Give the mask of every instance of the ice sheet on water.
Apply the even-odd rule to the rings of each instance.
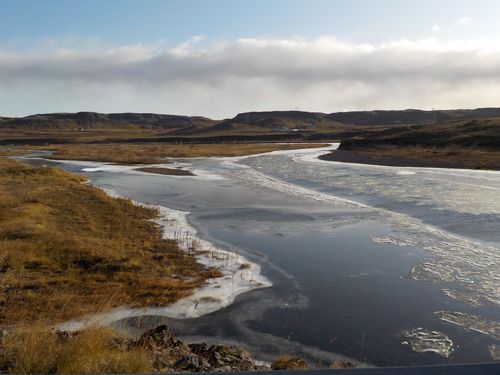
[[[326,202],[332,204],[356,207],[359,208],[370,208],[369,206],[355,201],[334,196],[330,194],[324,193],[303,187],[296,184],[290,183],[280,179],[269,176],[254,169],[235,170],[233,175],[241,181],[245,183],[257,185],[262,188],[262,187],[267,188],[272,190],[276,190],[298,199],[308,199],[321,202]]]
[[[403,170],[398,170],[396,173],[396,174],[401,175],[415,175],[416,173],[415,171]]]
[[[408,246],[416,246],[416,243],[410,238],[404,238],[392,236],[385,236],[383,237],[372,237],[371,240],[376,243],[383,244],[390,244],[403,247]]]
[[[479,171],[421,168],[405,168],[342,163],[323,161],[316,161],[314,153],[303,156],[298,156],[292,159],[297,163],[284,162],[284,156],[268,156],[244,160],[245,164],[249,165],[263,172],[281,177],[312,181],[325,188],[348,189],[351,194],[366,194],[389,199],[402,203],[411,203],[419,206],[428,205],[441,210],[450,210],[463,213],[484,214],[500,214],[500,171]],[[314,162],[314,168],[309,167]]]
[[[466,290],[457,290],[445,288],[442,289],[442,290],[444,294],[453,299],[469,304],[469,305],[477,307],[482,305],[480,298],[479,298],[471,292],[470,292]]]
[[[194,175],[156,175],[164,178],[187,179],[185,178],[200,180],[222,180],[225,178],[220,175],[206,171],[202,169],[195,169],[190,163],[176,160],[172,162],[166,163],[135,165],[123,165],[110,163],[86,161],[66,160],[57,160],[58,163],[72,165],[82,167],[83,172],[97,173],[99,172],[120,173],[124,173],[138,175],[151,175],[151,173],[137,170],[140,167],[165,168],[178,168],[189,171]]]
[[[415,329],[402,331],[401,336],[407,340],[402,343],[410,346],[413,351],[422,353],[431,352],[447,358],[453,353],[453,341],[447,337],[444,333],[437,331],[429,331],[420,327]]]
[[[491,358],[496,361],[500,361],[500,345],[494,344],[492,344],[488,347]]]
[[[424,258],[412,268],[411,275],[412,279],[439,282],[457,283],[463,288],[459,291],[450,289],[443,289],[444,293],[450,297],[475,306],[481,304],[481,300],[487,300],[500,306],[500,252],[497,248],[482,243],[469,240],[434,228],[402,215],[394,214],[393,218],[400,218],[393,225],[394,235],[388,236],[371,238],[373,242],[401,246],[417,246],[425,250]]]
[[[464,301],[470,303],[475,300],[485,300],[500,305],[500,250],[479,241],[473,241],[426,224],[420,220],[404,214],[376,208],[347,199],[338,198],[334,193],[319,191],[323,187],[341,187],[350,191],[385,195],[397,203],[406,200],[421,203],[445,200],[444,208],[448,203],[463,205],[455,209],[469,211],[470,207],[462,206],[466,203],[473,206],[472,212],[494,212],[500,215],[500,201],[497,196],[499,191],[495,186],[497,179],[500,187],[500,173],[471,174],[467,172],[452,172],[465,178],[456,183],[445,178],[442,182],[439,172],[422,170],[416,175],[394,175],[394,168],[390,169],[390,173],[383,167],[373,169],[361,166],[358,171],[348,166],[316,165],[312,168],[305,168],[304,164],[287,162],[286,157],[274,155],[244,160],[246,164],[252,167],[236,170],[234,176],[241,181],[285,193],[300,201],[309,199],[323,202],[332,207],[332,211],[346,210],[350,206],[354,211],[363,210],[379,216],[379,220],[391,223],[394,233],[390,235],[375,236],[371,239],[376,243],[418,247],[425,250],[424,259],[413,267],[410,275],[415,279],[443,282],[458,283],[463,289],[462,296],[469,295]],[[299,179],[314,182],[314,189],[302,186],[290,181]],[[423,179],[417,176],[428,173]],[[474,178],[470,184],[470,174]],[[478,187],[477,178],[481,181]],[[452,173],[445,171],[440,173]]]
[[[498,321],[487,319],[481,317],[460,312],[444,311],[439,311],[434,313],[437,318],[443,321],[460,326],[460,327],[487,335],[497,340],[500,340],[500,322]]]

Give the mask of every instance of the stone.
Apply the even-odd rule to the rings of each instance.
[[[153,329],[147,331],[136,341],[136,345],[149,348],[157,348],[155,349],[165,348],[170,346],[170,341],[172,337],[167,326],[165,325],[161,325]]]
[[[274,370],[288,370],[307,369],[308,367],[307,363],[302,359],[298,357],[295,357],[291,358],[287,356],[282,356],[274,361],[270,367]]]
[[[184,371],[195,372],[206,371],[210,370],[211,366],[207,363],[203,357],[193,354],[189,355],[185,355],[175,362],[173,365],[175,371]]]
[[[331,369],[339,369],[354,368],[357,366],[353,363],[345,360],[335,360],[330,366]]]

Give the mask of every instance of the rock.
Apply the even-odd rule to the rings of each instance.
[[[229,372],[233,369],[229,366],[225,366],[221,367],[215,370],[218,372]]]
[[[208,348],[207,344],[205,343],[197,343],[193,344],[188,344],[188,346],[192,353],[198,354],[202,354],[207,352]]]
[[[137,341],[133,342],[132,346],[139,346],[152,352],[155,359],[154,366],[157,371],[164,372],[184,372],[217,371],[221,372],[230,371],[246,371],[265,370],[269,368],[256,365],[249,352],[244,349],[235,346],[217,345],[208,346],[206,343],[194,343],[187,345],[181,340],[173,337],[166,325],[162,325],[144,333]]]
[[[330,365],[331,370],[332,369],[343,369],[350,368],[354,368],[357,366],[353,363],[345,360],[338,360],[334,362]]]
[[[255,366],[253,362],[249,353],[245,350],[241,348],[233,346],[215,345],[207,349],[206,353],[201,355],[203,355],[208,359],[208,361],[213,367],[218,368],[229,366],[233,369],[244,370],[252,370]]]
[[[208,371],[211,367],[206,361],[203,357],[193,354],[189,355],[185,355],[175,362],[173,365],[175,371],[184,371],[195,372]]]
[[[167,326],[165,325],[161,325],[153,329],[147,331],[137,340],[135,344],[142,347],[159,349],[162,348],[166,348],[170,346],[170,341],[172,337]]]
[[[307,369],[308,367],[307,363],[302,359],[298,357],[295,357],[291,358],[287,356],[281,356],[274,361],[271,366],[272,370],[288,370]]]
[[[188,346],[182,341],[181,340],[176,338],[172,338],[169,342],[169,348],[170,354],[175,356],[178,355],[187,355],[192,353]]]
[[[154,360],[153,366],[156,370],[156,371],[161,373],[170,372],[175,372],[174,363],[171,359],[167,358],[166,357],[157,355]]]

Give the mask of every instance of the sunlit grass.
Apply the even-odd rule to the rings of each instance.
[[[456,146],[436,147],[412,146],[402,146],[383,145],[375,147],[369,147],[356,149],[355,152],[361,155],[369,156],[375,160],[380,159],[394,159],[402,161],[408,161],[410,166],[414,162],[423,166],[454,166],[462,168],[479,169],[500,169],[500,151],[491,150],[476,148],[469,148]]]
[[[50,322],[57,322],[100,310],[104,297],[112,295],[111,307],[123,305],[141,306],[166,305],[190,294],[193,288],[201,285],[214,271],[202,268],[191,255],[179,249],[175,241],[161,239],[161,229],[150,220],[158,214],[155,209],[135,206],[130,200],[111,198],[99,189],[83,183],[85,178],[54,168],[37,168],[6,159],[0,159],[0,305],[0,324],[11,324],[36,320],[41,315],[45,315]]]

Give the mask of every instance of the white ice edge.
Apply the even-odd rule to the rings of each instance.
[[[99,172],[124,173],[142,175],[154,175],[171,178],[185,179],[186,178],[204,180],[221,180],[225,179],[224,177],[213,173],[209,173],[205,171],[198,169],[195,170],[190,164],[177,160],[174,162],[150,164],[123,165],[105,162],[70,160],[53,160],[40,157],[30,157],[29,159],[45,160],[51,162],[79,166],[81,166],[83,172]],[[145,168],[179,168],[182,170],[191,172],[194,175],[166,175],[140,171],[138,168]]]
[[[158,205],[147,205],[134,201],[134,204],[157,208],[160,214],[154,221],[162,227],[164,239],[175,239],[184,251],[192,251],[194,246],[198,252],[204,252],[195,255],[197,262],[207,267],[212,267],[220,270],[225,276],[210,279],[202,286],[194,290],[191,295],[167,306],[159,307],[132,308],[126,306],[114,309],[108,312],[95,314],[80,319],[68,321],[57,326],[58,330],[71,331],[76,331],[92,326],[108,326],[114,322],[128,318],[150,315],[161,316],[178,319],[194,318],[214,312],[232,304],[238,295],[255,289],[273,286],[271,282],[261,274],[261,267],[237,253],[218,248],[210,242],[199,238],[197,230],[188,223],[187,216],[189,212],[181,211]],[[120,197],[117,193],[111,190],[103,189],[109,196]]]

